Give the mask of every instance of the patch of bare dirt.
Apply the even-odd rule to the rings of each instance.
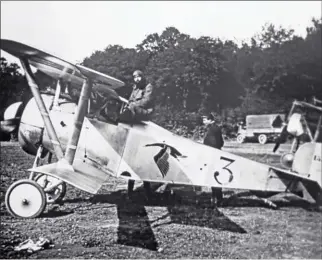
[[[271,199],[280,206],[279,210],[268,209],[259,199],[251,195],[237,199],[218,209],[210,208],[210,193],[201,194],[201,205],[195,205],[193,190],[188,188],[176,190],[175,197],[170,199],[164,194],[157,193],[151,200],[146,201],[140,188],[130,200],[126,200],[125,181],[111,178],[108,184],[104,186],[98,194],[94,196],[69,186],[63,205],[49,205],[43,215],[36,219],[19,219],[11,217],[5,208],[4,198],[7,188],[16,180],[29,177],[25,170],[32,167],[33,157],[23,153],[18,145],[1,145],[1,181],[0,190],[1,212],[1,233],[0,258],[318,258],[322,259],[322,213],[307,210],[307,203],[292,195],[280,194]],[[47,249],[33,254],[14,252],[12,248],[29,237],[35,241],[40,237],[50,238],[55,246],[51,249]],[[258,161],[275,165],[279,163],[279,156],[267,155],[244,154],[242,155]],[[241,191],[225,190],[225,198]]]

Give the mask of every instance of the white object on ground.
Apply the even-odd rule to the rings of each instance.
[[[35,244],[32,239],[28,239],[20,244],[14,248],[14,251],[23,251],[25,250],[30,253],[36,252],[42,250],[46,248],[52,247],[54,246],[49,239],[41,237],[40,237],[38,241]]]

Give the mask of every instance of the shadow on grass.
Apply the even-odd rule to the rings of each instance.
[[[125,199],[122,203],[117,203],[117,213],[119,221],[119,224],[117,232],[118,236],[117,243],[125,245],[130,246],[138,247],[155,251],[158,249],[158,244],[156,240],[146,211],[143,205],[135,204]]]
[[[41,218],[56,218],[69,215],[74,213],[74,211],[72,210],[68,210],[60,211],[62,210],[52,209],[54,210],[49,210],[41,215]]]
[[[158,221],[165,218],[170,217],[170,222],[155,225],[154,227],[160,226],[168,224],[177,224],[193,226],[202,227],[222,231],[227,231],[237,233],[247,233],[246,230],[231,220],[226,216],[222,212],[216,208],[208,207],[202,207],[194,205],[173,205],[168,207],[168,213],[165,215],[157,219]]]
[[[155,251],[158,249],[158,244],[152,229],[157,227],[172,224],[203,227],[221,231],[227,231],[237,233],[247,233],[246,230],[231,220],[220,211],[220,209],[211,207],[210,200],[211,194],[202,194],[199,198],[201,203],[196,205],[194,199],[196,196],[191,193],[185,194],[188,196],[182,196],[178,195],[172,196],[167,192],[161,193],[155,193],[147,200],[143,190],[134,191],[130,199],[127,198],[127,192],[123,190],[119,190],[111,193],[95,195],[89,198],[77,198],[64,201],[66,203],[79,203],[84,202],[98,205],[101,204],[111,204],[116,205],[119,222],[117,233],[118,235],[117,243],[124,245],[138,247]],[[233,199],[227,200],[224,207],[266,207],[265,203],[248,191],[235,192],[234,196],[230,190],[224,192],[226,198],[233,197]],[[152,206],[165,207],[169,210],[165,215],[161,216],[155,220],[150,221],[144,206]],[[280,207],[306,207],[310,204],[300,199],[285,199],[273,201]]]
[[[150,226],[151,222],[148,220],[144,206],[152,206],[165,207],[169,210],[167,214],[157,219],[158,221],[169,217],[170,221],[162,224],[157,224],[153,227],[170,224],[178,224],[195,226],[241,233],[247,233],[244,229],[232,221],[216,208],[210,207],[203,205],[196,205],[177,196],[171,196],[164,194],[155,193],[147,200],[142,192],[134,192],[130,200],[126,198],[126,194],[119,191],[104,195],[103,194],[95,195],[92,199],[92,203],[109,203],[117,205],[118,215],[120,222],[120,228],[123,229],[125,225],[127,228],[136,227],[126,236],[131,238],[132,234],[138,234],[143,232],[143,235],[141,234],[144,239],[149,238],[154,238],[151,233],[152,231]],[[137,230],[138,226],[142,231]],[[155,242],[151,242],[151,245],[150,246]]]

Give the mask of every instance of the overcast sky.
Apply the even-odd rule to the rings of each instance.
[[[1,38],[19,41],[48,52],[71,62],[77,62],[90,55],[94,50],[103,50],[108,44],[119,44],[125,47],[134,47],[144,39],[146,35],[156,32],[161,33],[167,26],[174,26],[181,32],[197,37],[204,35],[240,41],[249,38],[260,31],[262,26],[268,22],[276,25],[295,29],[296,34],[305,35],[305,28],[310,25],[311,17],[321,18],[321,1],[266,1],[252,1],[248,2],[218,1],[195,2],[189,1],[168,2],[164,1],[156,2],[152,1],[148,2],[124,1],[117,2],[107,1],[92,2],[78,1],[61,1],[57,2],[51,1],[36,2],[1,1]],[[5,56],[11,62],[18,62],[10,56],[1,51],[1,56]]]

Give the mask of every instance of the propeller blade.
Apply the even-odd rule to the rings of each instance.
[[[0,122],[0,128],[3,133],[10,134],[18,129],[20,122],[20,117],[16,117],[16,118],[4,120]]]
[[[4,120],[0,122],[0,128],[1,132],[8,134],[10,134],[17,130],[19,126],[20,122],[20,118],[24,109],[23,102],[19,101],[12,104],[6,108],[3,118]]]
[[[273,149],[274,154],[275,153],[279,147],[280,146],[280,142],[278,141],[277,140]]]
[[[284,141],[286,138],[288,133],[287,130],[287,125],[285,125],[282,130],[279,136],[276,140],[275,147],[274,145],[273,152],[275,153],[279,147],[282,142],[284,142]]]

